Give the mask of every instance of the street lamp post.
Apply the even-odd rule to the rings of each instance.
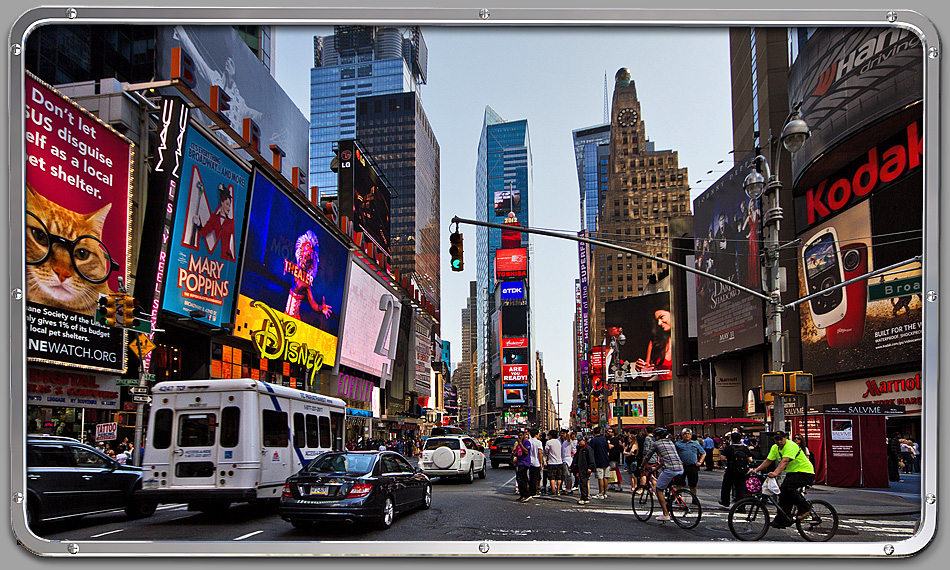
[[[769,299],[767,311],[768,327],[768,336],[771,346],[771,371],[783,371],[786,358],[784,351],[782,327],[781,277],[780,273],[779,256],[780,244],[779,233],[783,212],[780,201],[781,182],[779,178],[779,160],[782,145],[792,154],[801,149],[810,132],[807,125],[800,115],[801,102],[794,106],[781,135],[781,146],[777,145],[772,157],[776,170],[773,175],[765,156],[759,155],[754,158],[752,172],[744,179],[744,190],[752,200],[765,196],[763,219],[763,228],[765,232],[764,266],[768,271],[766,289]],[[784,410],[784,397],[777,393],[774,397],[773,424],[773,431],[784,430],[785,417]]]

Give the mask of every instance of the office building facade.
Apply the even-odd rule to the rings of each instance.
[[[426,81],[427,51],[419,27],[402,28],[369,26],[335,26],[333,36],[314,36],[314,66],[311,70],[310,146],[310,185],[317,187],[321,199],[336,196],[336,174],[330,170],[330,163],[334,156],[333,148],[336,141],[356,137],[357,97],[398,93],[413,93]]]

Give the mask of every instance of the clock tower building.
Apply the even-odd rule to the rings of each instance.
[[[670,218],[690,215],[690,198],[687,169],[679,167],[677,150],[655,150],[655,143],[647,139],[640,103],[628,69],[622,68],[616,73],[611,112],[607,191],[600,205],[598,231],[594,238],[668,259],[671,253]],[[666,269],[667,264],[593,245],[590,252],[591,346],[603,345],[605,338],[604,326],[605,302],[649,293],[648,284]]]

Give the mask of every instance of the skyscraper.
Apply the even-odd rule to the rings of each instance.
[[[402,28],[370,26],[335,26],[333,36],[314,36],[314,66],[311,70],[310,185],[318,187],[321,198],[336,196],[336,174],[330,170],[330,162],[334,156],[333,143],[341,139],[356,137],[356,97],[384,94],[417,92],[418,85],[426,82],[427,50],[419,27]]]
[[[607,191],[601,203],[596,238],[669,259],[670,253],[669,219],[676,216],[690,213],[687,169],[678,166],[678,153],[673,150],[655,150],[654,144],[646,138],[645,127],[635,86],[627,69],[623,68],[616,73],[612,102]],[[594,245],[591,249],[590,295],[591,299],[591,344],[596,346],[604,343],[604,302],[642,294],[653,275],[660,273],[665,264]]]
[[[477,283],[471,280],[469,295],[466,301],[466,306],[461,309],[461,328],[462,358],[456,371],[459,400],[459,426],[473,427],[472,417],[478,413],[473,411],[476,407],[475,398],[477,351],[477,326],[474,318],[477,314],[476,307]]]
[[[581,213],[581,229],[593,232],[597,230],[597,225],[600,202],[607,190],[610,132],[610,123],[574,130],[573,137],[580,193]]]
[[[532,161],[527,120],[506,121],[487,105],[479,142],[476,172],[476,216],[479,221],[498,223],[517,221],[521,226],[529,226],[531,221]],[[502,355],[498,340],[500,323],[499,302],[496,298],[496,251],[526,248],[528,252],[525,271],[522,304],[527,305],[525,364],[534,369],[533,359],[526,357],[532,353],[530,298],[530,283],[531,267],[529,234],[521,234],[512,242],[503,243],[502,231],[480,227],[476,228],[477,333],[478,374],[486,386],[486,413],[498,412],[505,401],[511,402],[512,398],[502,397]],[[535,388],[537,379],[532,370],[528,384]],[[527,385],[522,393],[526,398],[529,393]],[[524,407],[530,406],[530,402],[522,402]]]
[[[440,148],[423,109],[418,93],[403,93],[358,97],[356,107],[356,136],[371,155],[392,186],[395,194],[391,201],[391,263],[404,275],[411,276],[430,302],[440,308]]]

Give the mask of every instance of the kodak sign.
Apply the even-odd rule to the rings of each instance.
[[[800,233],[857,203],[921,167],[923,152],[923,140],[919,121],[914,121],[897,135],[875,146],[844,168],[807,189],[795,198],[796,230]]]

